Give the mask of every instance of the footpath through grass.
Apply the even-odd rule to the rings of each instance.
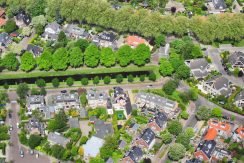
[[[39,71],[25,72],[21,71],[15,72],[1,72],[0,75],[0,80],[13,79],[36,78],[43,77],[54,77],[63,76],[82,75],[93,75],[119,73],[126,73],[141,72],[145,71],[152,72],[153,72],[158,75],[156,76],[158,77],[160,76],[158,72],[158,66],[154,65],[147,65],[142,67],[132,66],[124,67],[104,68],[89,68],[73,69],[69,69],[65,71]]]

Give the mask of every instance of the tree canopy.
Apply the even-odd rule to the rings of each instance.
[[[143,44],[138,45],[135,49],[134,49],[132,53],[133,59],[134,64],[140,66],[142,66],[146,64],[150,59],[150,54],[151,56],[150,49],[147,45]]]
[[[65,70],[68,66],[69,56],[65,48],[60,48],[56,50],[53,55],[52,60],[52,65],[53,69],[57,71],[58,70]]]
[[[160,74],[163,76],[171,76],[174,70],[174,69],[171,64],[167,59],[163,58],[162,60],[161,58],[159,65],[160,63],[159,70]]]
[[[124,67],[130,64],[132,60],[132,51],[133,51],[131,47],[127,45],[124,45],[120,47],[117,52],[117,59],[120,65],[120,66]]]
[[[36,61],[33,56],[33,54],[29,52],[25,52],[21,57],[21,63],[20,67],[22,70],[27,72],[35,68],[36,62]]]
[[[168,155],[169,155],[170,159],[175,160],[173,161],[177,161],[184,157],[186,152],[186,149],[182,144],[176,143],[174,144],[170,147]]]
[[[103,48],[101,51],[101,64],[105,66],[106,67],[110,67],[114,65],[116,60],[115,55],[111,48]]]
[[[100,54],[99,50],[96,45],[89,45],[85,51],[84,56],[85,64],[89,67],[95,67],[99,64]]]
[[[11,71],[16,71],[18,69],[19,63],[19,62],[14,53],[7,53],[9,54],[5,55],[1,61],[1,65],[5,68]]]
[[[52,65],[52,52],[51,54],[50,50],[44,50],[44,51],[41,55],[41,56],[37,58],[37,62],[39,69],[47,71],[51,69]]]
[[[79,66],[83,65],[83,54],[80,49],[79,47],[74,47],[70,49],[69,52],[69,60],[70,66],[75,68],[77,67],[81,67]]]

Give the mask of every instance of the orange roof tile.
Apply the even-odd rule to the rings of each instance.
[[[204,138],[204,140],[214,140],[216,138],[217,134],[217,130],[213,128],[209,128],[211,129],[208,129],[208,131]]]
[[[0,26],[4,26],[6,23],[6,19],[0,18]]]
[[[240,138],[244,138],[244,127],[240,127],[236,129],[236,132],[242,137]]]
[[[216,128],[214,129],[219,130],[227,132],[231,132],[231,126],[228,122],[224,122],[216,120],[209,120],[209,123],[208,123],[211,129],[212,128]]]
[[[137,46],[140,44],[145,44],[146,42],[146,40],[140,37],[136,36],[129,36],[126,38],[126,42],[128,45],[136,47]]]

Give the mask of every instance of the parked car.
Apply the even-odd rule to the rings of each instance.
[[[19,127],[19,123],[16,123],[17,127],[18,129]]]
[[[67,93],[67,90],[62,90],[61,93]]]
[[[226,116],[222,116],[223,119],[230,120],[230,117]]]
[[[8,114],[10,119],[12,118],[12,114],[10,113]]]
[[[13,126],[11,125],[10,124],[9,131],[12,131],[13,130]]]
[[[19,153],[21,158],[25,157],[24,156],[24,151],[22,150],[21,149]]]

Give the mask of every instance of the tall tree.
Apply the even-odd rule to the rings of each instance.
[[[84,60],[85,64],[89,67],[94,67],[98,66],[100,57],[100,53],[98,47],[97,49],[96,45],[89,45],[85,51],[84,56]]]
[[[114,65],[115,63],[115,55],[111,48],[103,48],[101,51],[101,64],[105,66],[106,67],[110,67]]]
[[[20,83],[18,86],[16,91],[20,99],[25,99],[27,94],[28,94],[29,88],[27,84],[25,83]]]
[[[171,64],[167,59],[163,58],[162,60],[161,58],[159,65],[160,63],[159,71],[162,76],[171,76],[174,70]]]
[[[36,61],[33,56],[33,54],[29,52],[25,52],[21,57],[21,63],[20,67],[22,70],[27,72],[32,70],[34,69],[36,65]]]
[[[129,65],[131,63],[132,57],[132,51],[133,51],[131,47],[127,45],[124,45],[120,47],[117,52],[117,59],[120,65],[121,66],[123,67]]]
[[[168,155],[169,155],[170,159],[175,160],[173,161],[177,161],[184,157],[186,152],[186,149],[182,144],[176,143],[174,144],[170,147]]]
[[[4,56],[1,62],[1,64],[2,66],[10,71],[16,71],[18,69],[19,63],[19,62],[16,57],[14,53],[8,53],[8,54]]]
[[[52,63],[52,65],[53,69],[57,71],[58,70],[65,70],[68,66],[69,56],[65,48],[61,48],[57,49],[53,55],[52,60],[53,58]]]
[[[76,68],[77,67],[81,67],[79,66],[83,65],[83,54],[80,49],[79,47],[74,47],[70,49],[69,52],[69,62],[71,66],[72,67]]]
[[[50,50],[44,50],[44,51],[41,55],[41,56],[37,58],[37,63],[40,70],[44,70],[46,71],[50,70],[52,66],[52,62],[53,58],[52,57],[52,52],[51,54]]]
[[[137,66],[142,66],[146,64],[146,63],[150,61],[150,48],[144,44],[141,44],[137,46],[133,51],[133,58],[134,64],[139,65]]]

